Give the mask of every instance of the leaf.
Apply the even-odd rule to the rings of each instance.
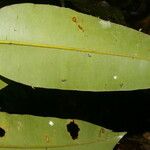
[[[0,9],[0,75],[15,81],[35,87],[62,89],[72,90],[95,91],[107,91],[126,90],[145,89],[150,87],[150,36],[132,29],[119,25],[94,17],[77,12],[70,9],[46,5],[24,4],[18,4],[16,5],[10,6]]]
[[[0,90],[8,85],[0,79]]]
[[[0,126],[0,150],[2,149],[5,150],[10,149],[14,150],[19,149],[28,149],[30,150],[34,149],[34,150],[38,149],[43,150],[50,150],[54,148],[57,150],[92,150],[90,149],[99,150],[112,150],[116,143],[123,137],[125,133],[123,132],[117,133],[96,125],[86,122],[78,120],[62,119],[47,117],[41,117],[26,115],[15,115],[4,113],[0,113],[0,119],[1,117]],[[72,137],[68,131],[68,130],[70,124],[72,124],[73,128],[70,128],[71,132],[76,132],[76,128],[74,126],[76,126],[80,130],[76,133],[78,134],[76,138],[77,139],[72,139]]]

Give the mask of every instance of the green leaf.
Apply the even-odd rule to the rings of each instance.
[[[7,84],[0,79],[0,89],[1,89],[7,86]]]
[[[150,36],[132,29],[119,25],[94,17],[76,12],[70,9],[46,5],[24,4],[19,4],[0,9],[0,75],[15,81],[35,87],[51,88],[72,90],[95,91],[107,91],[126,90],[145,89],[150,87]]]
[[[125,133],[123,132],[117,133],[99,126],[86,122],[78,120],[62,119],[47,117],[41,117],[26,115],[15,115],[4,113],[0,113],[0,119],[1,117],[0,126],[0,150],[15,149],[27,149],[31,150],[34,149],[47,150],[45,149],[50,150],[55,148],[57,150],[92,150],[90,149],[99,150],[112,150],[116,143],[123,137]],[[79,130],[77,133],[76,137],[73,139],[70,133],[75,132],[77,127]],[[70,123],[73,127],[68,131]]]

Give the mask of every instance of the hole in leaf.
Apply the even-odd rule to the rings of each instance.
[[[77,139],[78,138],[78,134],[80,130],[77,124],[76,125],[74,121],[73,121],[68,124],[67,125],[67,130],[70,134],[73,140]]]
[[[5,134],[5,130],[2,128],[0,128],[0,137],[3,137]]]

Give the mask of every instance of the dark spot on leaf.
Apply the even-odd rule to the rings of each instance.
[[[0,127],[0,137],[3,137],[5,134],[5,130],[4,129]]]
[[[99,133],[99,137],[100,136],[105,133],[105,129],[103,128],[101,128]]]
[[[135,59],[135,56],[131,56],[132,59]]]
[[[122,82],[120,85],[121,89],[122,88],[124,84]]]
[[[83,33],[84,31],[84,30],[81,25],[78,25],[78,27]]]
[[[92,55],[90,54],[88,54],[88,57],[92,57]]]
[[[79,29],[79,31],[80,29],[83,33],[84,31],[83,27],[79,24],[76,17],[74,17],[76,16],[72,17],[72,20],[75,24],[76,22],[76,24]]]
[[[63,82],[64,82],[68,81],[65,79],[60,80]]]
[[[16,31],[15,27],[14,30],[15,31]]]
[[[74,15],[74,17],[72,17],[72,21],[76,23],[77,23],[77,19]]]
[[[102,132],[100,133],[105,133],[105,129],[103,128],[102,127],[100,131]]]
[[[77,139],[78,137],[78,133],[80,130],[78,126],[74,121],[74,120],[68,124],[67,125],[67,130],[70,134],[73,140]]]

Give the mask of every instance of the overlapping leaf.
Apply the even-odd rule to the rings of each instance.
[[[7,84],[0,79],[0,89],[1,89],[7,86]]]
[[[35,87],[53,88],[73,90],[95,91],[128,90],[150,88],[150,36],[131,29],[126,27],[122,26],[87,15],[76,12],[70,9],[53,6],[28,4],[20,4],[11,6],[0,9],[0,75],[13,80]]]
[[[109,130],[93,124],[78,120],[61,119],[49,117],[39,117],[27,115],[11,115],[4,113],[0,113],[0,119],[1,117],[0,126],[0,149],[6,150],[11,149],[9,150],[23,149],[30,150],[34,149],[34,150],[38,149],[43,150],[50,150],[55,148],[57,150],[92,150],[90,149],[99,150],[112,150],[115,145],[122,137],[125,133],[116,133]],[[79,130],[77,134],[75,139],[73,139],[70,133],[72,132],[76,132],[73,127],[71,132],[68,132],[68,128],[67,128],[70,123],[72,123],[79,128]],[[3,135],[2,133],[3,130]]]

